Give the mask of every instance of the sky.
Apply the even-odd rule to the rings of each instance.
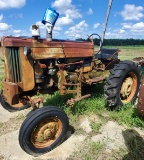
[[[0,38],[3,36],[7,36],[11,35],[14,36],[27,36],[31,37],[31,25],[35,24],[39,25],[41,37],[46,37],[46,26],[41,23],[44,14],[47,7],[51,7],[59,13],[59,17],[54,27],[53,32],[53,38],[60,39],[70,39],[74,40],[75,39],[82,38],[86,39],[90,34],[95,33],[99,34],[101,36],[103,31],[106,14],[109,0],[0,0]],[[120,38],[124,39],[129,38],[140,39],[144,39],[144,0],[113,0],[105,37],[106,38]]]

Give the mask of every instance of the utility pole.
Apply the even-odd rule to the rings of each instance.
[[[102,47],[102,46],[105,35],[107,25],[110,12],[112,4],[112,1],[114,0],[109,0],[109,2],[106,16],[105,20],[104,27],[101,39],[100,46],[100,50]]]

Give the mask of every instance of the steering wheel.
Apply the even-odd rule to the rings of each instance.
[[[90,38],[94,35],[98,36],[100,42],[99,43],[99,47],[101,43],[102,43],[100,35],[96,33],[94,33],[92,34],[89,36],[88,35],[88,39],[90,39],[94,45],[94,43],[93,38]]]

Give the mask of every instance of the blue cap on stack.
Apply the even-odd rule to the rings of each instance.
[[[49,7],[46,9],[46,10],[42,20],[43,25],[44,24],[49,23],[53,26],[54,26],[58,18],[59,14],[59,13],[55,11],[55,10]]]

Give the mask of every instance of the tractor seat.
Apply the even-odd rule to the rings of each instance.
[[[113,49],[101,48],[99,52],[95,53],[95,58],[100,59],[117,59],[118,57],[118,52],[120,52],[120,50],[118,49]]]

